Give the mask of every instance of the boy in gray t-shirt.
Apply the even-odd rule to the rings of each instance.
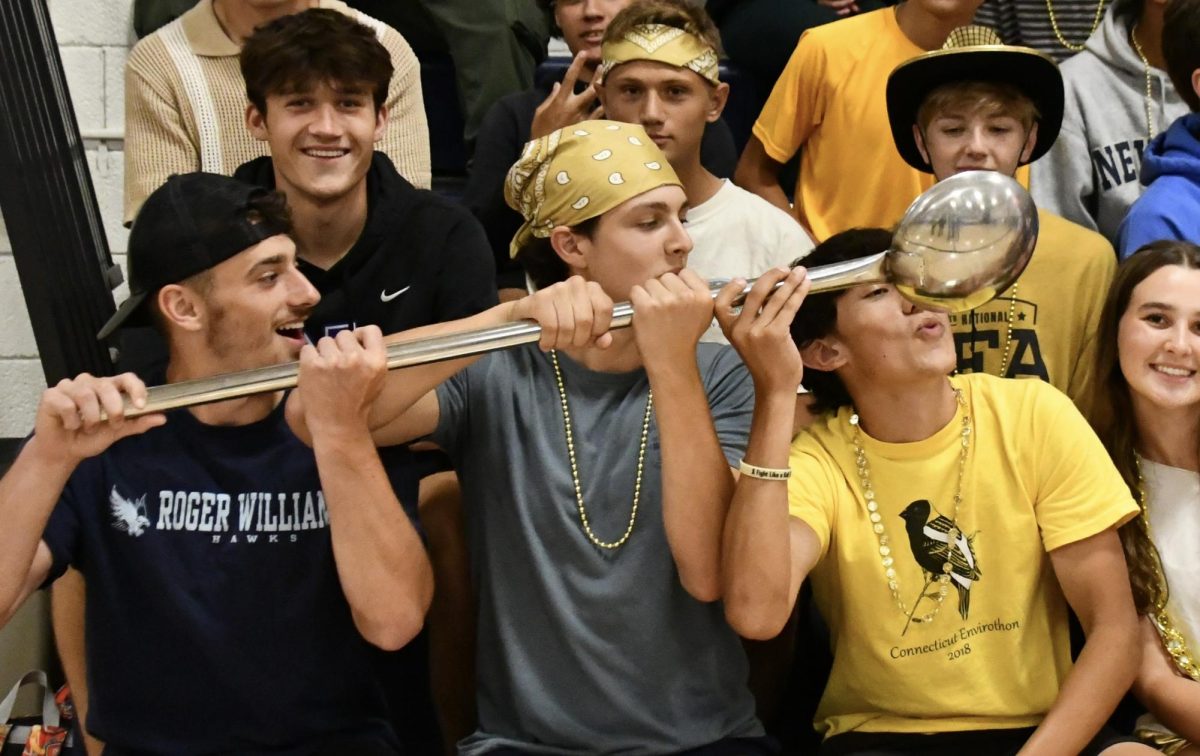
[[[754,394],[750,374],[729,347],[697,343],[714,314],[708,285],[684,266],[692,244],[682,224],[687,204],[679,180],[659,149],[639,125],[589,120],[530,143],[508,178],[507,198],[527,219],[512,246],[541,290],[531,296],[434,332],[490,323],[507,307],[501,319],[530,318],[542,323],[542,343],[487,355],[456,375],[467,361],[404,371],[388,381],[374,409],[377,441],[388,444],[428,434],[452,456],[460,473],[478,608],[478,731],[459,745],[463,754],[773,754],[754,712],[743,651],[722,610],[721,559],[724,521],[749,429]],[[636,313],[630,330],[608,332],[613,300],[631,299]]]
[[[663,443],[653,417],[647,430],[642,475],[637,471],[650,379],[645,369],[614,373],[590,370],[562,352],[556,355],[568,398],[577,472],[591,534],[610,544],[629,532],[619,549],[594,545],[581,524],[552,356],[530,346],[489,355],[437,388],[440,422],[432,438],[451,455],[462,481],[473,581],[479,594],[477,669],[480,730],[461,745],[461,753],[477,754],[501,744],[536,753],[672,753],[729,737],[762,735],[746,685],[747,665],[738,639],[725,621],[720,602],[699,602],[682,587],[663,523]],[[726,464],[735,467],[743,455],[753,404],[753,388],[747,371],[730,347],[700,344],[696,360]],[[637,478],[641,479],[636,518],[631,507]],[[554,748],[529,748],[535,742]]]

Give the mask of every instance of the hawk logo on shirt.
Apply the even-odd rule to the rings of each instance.
[[[146,495],[132,501],[121,496],[114,485],[109,498],[110,510],[113,520],[113,525],[117,530],[128,533],[131,537],[140,537],[151,524],[147,516]]]
[[[918,500],[913,502],[899,515],[904,521],[912,555],[926,577],[925,586],[914,604],[912,615],[916,614],[917,606],[924,600],[938,601],[939,591],[928,592],[932,584],[939,581],[944,574],[948,574],[950,583],[958,592],[958,612],[964,621],[969,617],[970,593],[974,583],[982,577],[974,550],[974,537],[961,532],[954,521],[939,513],[931,519],[933,513],[929,500]],[[920,618],[910,615],[911,621],[920,622]],[[945,572],[946,563],[950,563],[950,572]],[[951,531],[955,535],[952,542]]]

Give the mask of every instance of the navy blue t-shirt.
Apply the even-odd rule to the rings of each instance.
[[[370,672],[369,644],[358,633],[336,572],[326,508],[313,453],[287,428],[282,403],[266,418],[249,426],[211,426],[200,423],[186,410],[171,412],[164,426],[122,441],[77,467],[50,519],[43,538],[53,554],[52,581],[71,563],[85,573],[87,590],[86,640],[90,697],[88,728],[117,751],[183,754],[223,752],[303,754],[349,733],[394,745],[383,700]]]

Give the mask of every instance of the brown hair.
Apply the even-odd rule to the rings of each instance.
[[[1143,11],[1145,4],[1145,0],[1114,0],[1112,6],[1114,15],[1122,22],[1126,30],[1131,29],[1138,21]]]
[[[603,39],[606,43],[620,39],[630,32],[634,27],[653,24],[658,24],[680,29],[698,38],[720,55],[721,51],[720,33],[715,24],[703,7],[690,0],[636,0],[616,14],[607,28]]]
[[[1162,50],[1169,76],[1176,90],[1192,112],[1200,111],[1200,99],[1192,85],[1192,75],[1200,66],[1200,47],[1195,43],[1200,37],[1200,0],[1169,0],[1164,11],[1162,42]]]
[[[300,13],[284,16],[258,27],[246,41],[239,57],[248,100],[262,113],[266,113],[266,100],[269,95],[305,91],[322,82],[335,86],[365,86],[372,94],[376,111],[383,107],[394,70],[390,55],[373,30],[341,12],[329,9],[311,9]]]
[[[838,233],[821,243],[799,262],[807,267],[842,262],[872,255],[888,249],[892,242],[892,232],[879,228],[859,228]],[[809,294],[790,326],[791,336],[798,348],[803,349],[819,339],[833,332],[836,327],[837,303],[846,291],[828,293]],[[810,410],[815,414],[830,411],[852,404],[853,400],[841,379],[835,372],[818,370],[805,365],[803,383],[815,400]]]
[[[971,113],[984,113],[989,116],[1006,115],[1019,120],[1027,132],[1040,117],[1036,104],[1014,85],[1004,82],[970,80],[947,83],[934,89],[923,100],[917,114],[917,124],[923,133],[929,124],[939,115],[951,110],[964,109]]]
[[[569,278],[570,270],[566,263],[553,248],[549,238],[534,237],[517,251],[516,258],[536,288],[541,289]],[[571,227],[571,231],[590,239],[592,239],[601,217],[597,215]]]
[[[1200,269],[1200,247],[1190,243],[1164,240],[1146,244],[1120,265],[1104,305],[1096,338],[1097,346],[1095,373],[1099,388],[1093,425],[1134,498],[1141,503],[1141,490],[1135,455],[1137,432],[1129,386],[1120,367],[1118,348],[1118,328],[1136,286],[1160,268],[1176,265],[1191,269]],[[1135,603],[1140,613],[1147,613],[1166,600],[1166,585],[1160,586],[1156,576],[1160,566],[1159,555],[1140,516],[1123,525],[1119,531],[1129,570]],[[1200,439],[1197,439],[1197,454],[1200,455]]]

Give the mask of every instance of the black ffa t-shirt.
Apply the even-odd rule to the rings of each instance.
[[[43,537],[53,555],[51,582],[71,563],[86,576],[90,706],[87,726],[115,752],[301,754],[351,734],[395,746],[383,699],[371,672],[370,647],[357,630],[336,572],[326,507],[313,453],[287,428],[282,403],[266,418],[249,426],[205,426],[185,410],[170,412],[165,426],[123,440],[77,467],[53,512]]]

